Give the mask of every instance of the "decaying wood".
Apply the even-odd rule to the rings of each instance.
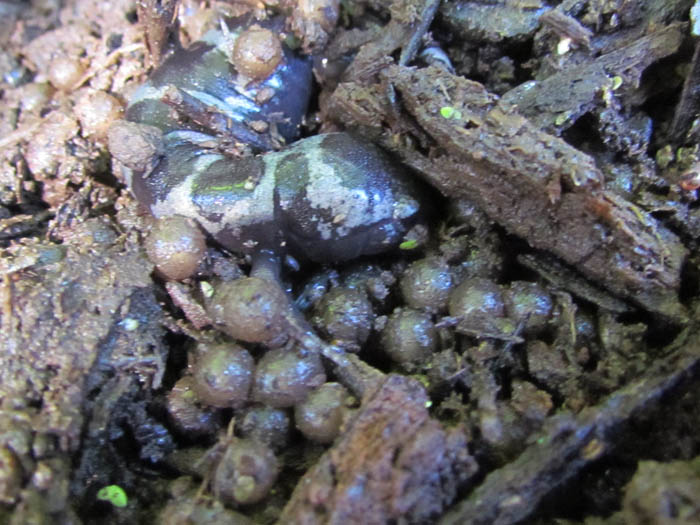
[[[587,64],[577,64],[551,76],[543,80],[524,83],[504,94],[501,103],[517,105],[519,113],[526,117],[539,128],[551,133],[558,133],[568,128],[581,116],[601,104],[604,89],[612,90],[613,78],[619,77],[621,92],[637,88],[640,84],[642,73],[653,63],[678,51],[683,38],[684,24],[673,24],[638,39],[629,45],[603,55]]]
[[[142,25],[149,54],[149,64],[154,67],[160,63],[169,46],[179,43],[178,34],[177,11],[179,0],[140,0],[136,3],[138,19]]]
[[[188,288],[181,283],[173,281],[169,281],[165,283],[165,287],[174,304],[181,309],[187,318],[198,331],[205,327],[214,324],[204,308],[200,303],[193,299]]]
[[[552,9],[543,14],[540,18],[540,22],[549,26],[558,34],[563,38],[568,38],[577,45],[583,46],[590,49],[590,40],[593,34],[591,30],[581,24],[576,18],[572,17],[557,9]]]
[[[429,415],[426,406],[428,398],[423,387],[414,379],[394,374],[388,376],[378,388],[365,395],[361,408],[341,437],[300,480],[277,523],[332,524],[360,523],[369,524],[383,524],[398,520],[409,523],[423,523],[440,515],[456,496],[458,488],[476,473],[477,464],[467,451],[466,436],[461,428],[445,429]]]
[[[543,0],[513,0],[503,1],[461,0],[443,2],[440,9],[441,19],[446,26],[452,31],[468,41],[477,42],[482,45],[486,43],[500,43],[506,40],[513,42],[523,42],[536,30],[539,23],[540,14],[546,9]]]
[[[611,452],[622,434],[620,430],[631,423],[633,419],[657,408],[659,400],[673,396],[679,399],[682,391],[695,381],[700,373],[700,349],[696,343],[685,346],[692,338],[681,337],[682,343],[676,345],[676,350],[670,355],[658,360],[646,376],[611,395],[600,405],[587,409],[577,416],[562,414],[551,419],[544,434],[512,463],[490,473],[476,490],[441,519],[441,525],[461,524],[506,525],[522,522],[536,510],[545,497],[582,471],[587,466]]]
[[[526,239],[532,247],[551,252],[606,289],[664,317],[679,319],[683,314],[677,300],[681,267],[686,251],[676,236],[639,208],[603,188],[603,176],[591,158],[554,136],[544,132],[518,113],[516,108],[502,104],[480,84],[433,67],[418,70],[393,65],[382,72],[382,77],[396,88],[409,116],[394,126],[394,135],[383,134],[383,142],[445,195],[474,202],[493,219],[512,233]],[[381,120],[392,122],[390,110],[374,102],[372,120],[364,121],[361,116],[374,88],[346,83],[339,85],[329,102],[329,114],[346,123],[369,127]],[[410,145],[420,140],[424,154]],[[442,108],[450,108],[450,119],[441,114]],[[422,131],[418,134],[411,134],[416,124]]]
[[[429,0],[424,3],[423,8],[414,25],[414,30],[407,44],[403,46],[402,52],[399,61],[399,65],[407,65],[415,56],[421,44],[423,38],[434,18],[441,0]]]
[[[630,305],[598,288],[592,283],[584,279],[581,275],[562,264],[555,258],[543,253],[536,254],[519,254],[517,258],[518,262],[536,273],[542,278],[553,285],[556,289],[567,290],[579,297],[611,312],[622,313],[630,310]]]
[[[690,67],[683,88],[680,99],[676,107],[671,127],[671,136],[680,143],[694,141],[698,140],[700,134],[696,126],[692,126],[697,120],[698,114],[700,110],[700,40],[696,44]]]
[[[392,16],[391,20],[382,30],[377,38],[363,45],[343,75],[344,81],[363,81],[371,78],[392,61],[388,56],[398,49],[402,48],[401,64],[409,61],[415,53],[422,37],[426,31],[438,8],[439,1],[433,0],[398,0],[393,2],[391,8]]]

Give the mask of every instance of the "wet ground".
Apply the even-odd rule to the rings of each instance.
[[[328,267],[309,263],[283,270],[282,281],[318,335],[342,350],[348,361],[323,360],[297,342],[234,342],[230,329],[218,330],[214,303],[249,271],[251,261],[210,241],[192,276],[174,281],[156,271],[144,245],[154,221],[130,194],[107,146],[107,132],[158,59],[133,3],[0,1],[0,230],[2,281],[0,320],[0,521],[11,523],[327,523],[689,523],[700,522],[698,408],[700,366],[698,241],[700,224],[696,94],[698,62],[687,1],[491,2],[318,2],[319,11],[304,11],[302,2],[181,3],[176,31],[184,45],[196,40],[225,17],[278,10],[288,15],[286,29],[301,52],[316,52],[314,96],[303,134],[352,129],[386,150],[423,188],[429,208],[427,229],[392,253]],[[110,499],[102,489],[114,485],[127,496]],[[241,305],[244,311],[264,294],[257,290]]]

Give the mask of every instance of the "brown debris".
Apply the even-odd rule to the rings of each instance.
[[[152,169],[164,149],[162,131],[156,127],[143,124],[139,124],[118,119],[107,131],[107,137],[111,154],[122,164],[135,171],[144,171]]]
[[[490,473],[477,489],[442,518],[440,524],[500,525],[520,523],[535,511],[543,499],[594,462],[611,452],[623,434],[621,430],[646,413],[652,413],[659,405],[659,401],[673,397],[678,399],[700,373],[700,355],[697,343],[690,338],[678,337],[681,341],[690,343],[685,349],[681,343],[672,354],[658,360],[646,375],[612,394],[600,404],[585,410],[576,417],[566,413],[551,418],[540,438],[511,463]]]
[[[630,307],[624,302],[600,289],[552,257],[543,253],[538,254],[521,254],[516,258],[520,264],[538,273],[542,278],[551,283],[557,288],[569,290],[575,295],[612,312],[620,313],[629,311]]]
[[[700,501],[697,496],[700,492],[700,456],[696,456],[692,461],[674,461],[670,462],[640,461],[635,475],[625,488],[625,495],[623,503],[623,523],[689,523],[700,520]]]
[[[74,237],[70,240],[63,260],[46,246],[36,260],[48,259],[51,264],[35,264],[30,268],[12,273],[6,277],[4,295],[10,301],[0,320],[3,328],[0,338],[0,405],[27,409],[26,403],[36,402],[41,408],[33,423],[36,433],[53,435],[63,451],[74,451],[78,449],[84,419],[88,414],[83,411],[88,379],[98,361],[104,366],[120,366],[134,371],[146,381],[158,385],[163,369],[159,317],[155,310],[141,316],[152,282],[149,275],[151,266],[137,245],[118,242],[105,246],[94,238],[110,240],[111,230],[100,220],[94,219],[73,227]],[[155,298],[151,298],[151,307],[156,308]]]
[[[279,519],[279,523],[331,524],[352,523],[381,524],[400,519],[410,523],[420,523],[439,515],[454,498],[459,487],[476,473],[476,461],[467,452],[466,436],[460,428],[446,430],[430,417],[426,409],[427,395],[418,381],[399,375],[389,375],[378,389],[366,395],[359,413],[349,424],[342,436],[301,479]]]
[[[494,220],[538,249],[549,251],[613,293],[632,300],[650,311],[675,319],[684,317],[677,299],[681,267],[686,251],[676,237],[639,208],[602,188],[603,176],[590,157],[557,138],[541,131],[513,108],[497,102],[497,97],[487,92],[482,85],[434,67],[418,70],[392,65],[381,75],[398,90],[407,110],[431,139],[424,146],[440,145],[424,156],[404,146],[410,140],[384,139],[385,146],[397,152],[405,163],[413,167],[444,194],[474,202]],[[353,105],[352,98],[367,92],[361,86],[341,86],[331,99],[329,113],[338,120],[353,121],[366,126],[368,122],[357,122],[358,112],[344,110]],[[447,107],[454,119],[440,114]],[[385,109],[384,120],[391,121]],[[409,130],[411,124],[399,124]]]
[[[136,3],[138,19],[142,25],[149,54],[149,64],[154,67],[160,63],[170,46],[179,45],[177,9],[179,0],[141,0]]]
[[[49,114],[32,138],[27,147],[26,159],[29,170],[34,174],[52,174],[56,172],[60,163],[68,156],[69,142],[78,134],[79,126],[76,119],[62,112],[56,111]]]
[[[693,409],[684,387],[699,376],[698,346],[690,340],[684,355],[654,342],[654,324],[633,323],[641,314],[617,316],[634,302],[664,316],[681,318],[677,297],[679,268],[685,253],[676,238],[645,213],[654,210],[682,234],[689,249],[697,251],[696,177],[678,161],[664,175],[683,191],[661,195],[647,138],[630,148],[612,148],[601,126],[613,127],[612,139],[633,140],[632,114],[646,115],[640,104],[659,89],[675,89],[671,81],[639,83],[645,67],[677,50],[687,25],[663,26],[687,16],[688,0],[648,0],[633,2],[563,0],[554,10],[540,0],[441,2],[439,28],[453,28],[447,39],[436,33],[461,75],[482,77],[488,87],[436,71],[404,68],[422,38],[434,0],[397,0],[390,3],[391,23],[382,26],[389,2],[343,2],[342,22],[325,52],[333,81],[322,82],[322,129],[334,129],[333,118],[384,144],[452,199],[451,204],[489,212],[441,249],[450,263],[490,278],[506,275],[501,245],[511,240],[493,221],[538,247],[535,272],[552,283],[555,310],[540,341],[526,335],[524,348],[488,340],[479,345],[443,326],[444,345],[425,372],[440,419],[450,418],[465,426],[447,429],[426,411],[427,396],[415,379],[381,373],[359,357],[307,336],[306,325],[296,326],[299,342],[329,358],[335,377],[365,401],[336,443],[301,480],[279,523],[434,523],[464,489],[474,491],[443,520],[449,523],[514,523],[529,519],[557,489],[579,478],[586,498],[596,490],[581,474],[607,460],[638,459],[648,450],[671,456],[684,446],[696,451],[696,438],[676,431],[671,445],[656,437],[647,450],[619,431],[642,414],[646,427],[665,427],[654,413],[656,399],[686,398],[685,406],[674,405],[667,418],[680,428],[691,428]],[[198,330],[209,322],[191,283],[167,283],[165,288],[187,319],[171,320],[160,284],[153,284],[150,265],[135,242],[147,222],[127,191],[110,180],[103,149],[73,109],[94,90],[126,97],[144,75],[141,26],[134,23],[131,0],[66,2],[59,16],[37,16],[20,25],[7,49],[23,44],[19,54],[44,98],[30,111],[25,83],[12,91],[5,80],[1,171],[0,241],[11,244],[0,260],[0,349],[0,453],[9,468],[8,482],[0,500],[17,506],[0,510],[15,523],[43,521],[66,523],[95,515],[95,488],[118,482],[129,493],[129,507],[110,511],[106,518],[135,523],[154,515],[162,503],[164,479],[152,475],[168,446],[169,431],[147,417],[162,410],[161,379],[169,349],[174,363],[188,349],[183,337],[203,341],[218,335]],[[559,134],[586,113],[598,119],[605,149],[600,166],[613,155],[648,195],[631,190],[621,194],[644,209],[603,190],[603,175],[588,156],[545,133]],[[196,483],[181,477],[187,485],[160,514],[161,522],[249,520],[196,493]],[[244,510],[267,523],[276,518],[297,476],[320,451],[301,441],[302,454],[292,446],[283,452],[287,470],[264,507]],[[77,56],[86,73],[63,92],[54,92],[46,82],[55,59]],[[504,92],[519,81],[512,75],[497,87],[499,62],[539,79],[533,104],[517,88],[499,101],[492,91]],[[203,20],[216,27],[220,12],[280,5],[276,0],[245,0],[247,5],[213,2]],[[225,280],[241,277],[240,263],[212,248],[211,272]],[[697,314],[697,254],[684,275],[684,304]],[[527,63],[499,54],[532,37],[539,20],[551,27],[537,32]],[[550,53],[558,35],[573,37],[582,47],[558,57]],[[159,154],[159,136],[142,138],[144,168]],[[356,49],[362,48],[329,103],[333,84]],[[26,202],[34,193],[53,208],[36,212]],[[324,42],[330,34],[310,24],[309,38]],[[479,458],[483,486],[472,488],[477,464],[469,453]],[[505,249],[525,267],[518,243]],[[454,25],[460,6],[470,7],[461,26]],[[572,16],[548,21],[540,9]],[[591,39],[573,17],[597,31]],[[654,115],[655,141],[665,134]],[[312,0],[308,5],[338,5],[334,0]],[[671,205],[687,213],[669,220]],[[123,431],[139,440],[124,447]],[[509,102],[518,93],[519,115]],[[107,227],[116,211],[119,228]],[[537,444],[531,436],[545,427]],[[178,335],[164,339],[164,328]],[[585,299],[581,303],[559,288]],[[21,239],[37,231],[39,239]]]
[[[681,143],[694,141],[698,141],[697,117],[700,107],[700,93],[698,89],[698,85],[700,81],[700,41],[696,43],[691,63],[690,69],[685,80],[681,97],[677,105],[673,120],[671,126],[670,135],[676,141]]]
[[[500,104],[507,105],[517,105],[519,113],[528,118],[534,125],[548,132],[557,134],[571,126],[579,117],[595,108],[599,104],[604,89],[614,89],[613,77],[620,77],[620,92],[631,91],[639,87],[642,74],[651,64],[677,51],[682,41],[684,25],[676,23],[662,28],[638,39],[624,47],[605,54],[587,64],[576,64],[542,80],[522,84],[504,94]]]
[[[461,0],[443,2],[440,9],[441,17],[452,31],[459,33],[462,38],[481,44],[490,43],[499,43],[505,40],[521,42],[528,38],[537,27],[539,22],[540,14],[544,7],[544,3],[540,0],[518,0],[500,1]]]
[[[434,1],[416,0],[396,0],[392,5],[392,19],[383,29],[378,37],[362,46],[342,77],[346,81],[356,81],[363,82],[369,80],[393,61],[389,56],[395,51],[400,48],[407,50],[415,46],[414,37],[421,34],[422,25],[418,15],[423,14],[430,19],[434,16],[436,5]],[[416,17],[408,16],[394,16],[396,12],[414,13]]]
[[[590,40],[593,34],[591,30],[584,26],[577,20],[573,17],[566,14],[556,9],[553,9],[543,14],[540,18],[540,22],[549,26],[562,38],[568,38],[576,44],[590,49]]]
[[[173,281],[169,281],[165,283],[165,288],[176,306],[178,306],[195,328],[199,330],[207,326],[212,325],[212,321],[203,306],[193,298],[188,287],[180,283]]]
[[[340,12],[340,0],[302,0],[293,2],[294,6],[288,21],[290,28],[301,41],[304,52],[309,54],[320,51],[324,48],[335,28]]]

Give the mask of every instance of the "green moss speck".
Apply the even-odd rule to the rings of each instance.
[[[97,492],[97,499],[109,502],[116,507],[124,508],[128,503],[128,498],[125,491],[119,485],[110,485],[104,487]]]
[[[445,106],[440,108],[440,113],[443,118],[450,119],[454,115],[455,111],[456,110],[452,107],[448,106]]]

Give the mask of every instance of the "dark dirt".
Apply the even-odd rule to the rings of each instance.
[[[0,0],[0,323],[0,523],[500,523],[699,523],[700,323],[700,155],[697,142],[699,47],[690,32],[690,0],[511,2],[450,1],[181,2],[177,24],[171,24],[174,2],[24,2]],[[325,374],[354,392],[337,439],[324,446],[285,426],[274,440],[280,476],[266,500],[246,507],[219,501],[200,460],[224,441],[234,448],[238,438],[226,435],[225,422],[261,405],[216,409],[182,397],[189,417],[207,417],[204,435],[188,436],[169,416],[167,399],[177,381],[188,377],[197,345],[224,341],[204,307],[213,282],[241,278],[249,262],[210,243],[194,278],[164,283],[147,257],[143,242],[152,222],[126,189],[107,149],[107,128],[176,37],[191,43],[225,17],[283,9],[300,47],[317,52],[318,97],[304,133],[351,128],[383,147],[435,190],[431,234],[421,247],[345,268],[306,268],[288,277],[308,318],[340,288],[362,297],[369,309],[359,339],[349,335],[347,366],[326,366]],[[420,308],[437,351],[404,364],[393,362],[380,337],[395,308],[406,308],[408,269],[425,257],[448,278],[450,291],[462,282],[480,282],[494,302],[469,318],[447,308],[447,295]],[[118,484],[129,496],[123,508],[98,499],[99,489]],[[341,334],[317,315],[319,334]],[[259,344],[243,344],[258,363],[264,351]],[[294,417],[286,404],[279,414]]]

